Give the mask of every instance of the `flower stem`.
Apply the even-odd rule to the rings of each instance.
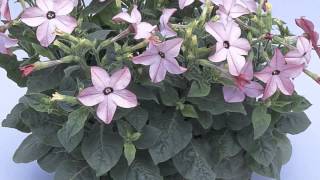
[[[316,82],[319,84],[320,84],[320,76],[317,74],[310,71],[311,70],[304,69],[304,71],[302,71]]]

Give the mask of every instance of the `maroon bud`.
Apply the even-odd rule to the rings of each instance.
[[[28,76],[34,71],[35,67],[35,65],[33,64],[29,64],[31,65],[27,65],[19,68],[20,71],[23,77],[27,77]]]
[[[273,37],[273,35],[269,32],[267,33],[266,33],[264,38],[267,40],[270,40],[271,41]]]

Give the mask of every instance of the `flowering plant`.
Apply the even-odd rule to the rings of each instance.
[[[248,180],[253,172],[266,176],[280,179],[280,168],[290,160],[292,148],[286,134],[299,134],[308,128],[310,121],[304,112],[311,104],[294,90],[293,79],[304,73],[319,83],[320,77],[307,69],[313,49],[320,55],[320,50],[317,44],[319,37],[311,21],[303,17],[295,21],[304,31],[304,35],[292,36],[284,22],[272,16],[270,3],[265,0],[169,0],[95,0],[87,4],[83,1],[71,0],[20,0],[23,10],[17,18],[12,19],[7,0],[0,0],[1,16],[4,20],[0,35],[0,66],[7,71],[7,75],[21,87],[27,87],[27,92],[3,122],[1,126],[13,128],[26,133],[31,133],[22,143],[14,155],[13,160],[18,163],[37,161],[41,168],[48,172],[55,172],[55,180],[135,179],[170,180],[188,179],[193,180]],[[23,50],[29,57],[21,60],[14,54],[15,50]]]

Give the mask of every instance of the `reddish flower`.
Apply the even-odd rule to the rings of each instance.
[[[31,65],[27,65],[19,68],[21,73],[23,77],[26,77],[30,75],[35,69],[35,65],[33,64],[29,64]]]
[[[319,36],[318,32],[315,31],[315,28],[313,22],[312,22],[304,17],[299,18],[301,19],[297,19],[295,20],[297,25],[298,26],[302,29],[303,29],[309,40],[310,39],[312,43],[312,44],[315,49],[318,49],[317,43],[318,45]]]

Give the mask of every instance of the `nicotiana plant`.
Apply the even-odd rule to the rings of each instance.
[[[304,73],[320,84],[320,77],[307,69],[313,50],[320,56],[318,44],[319,35],[316,31],[312,22],[304,17],[297,19],[296,24],[305,32],[299,36],[292,35],[282,20],[272,17],[271,4],[265,0],[153,0],[94,0],[86,3],[79,0],[19,0],[22,10],[18,17],[11,17],[7,0],[0,0],[2,24],[0,31],[0,66],[6,70],[8,77],[22,87],[27,87],[27,92],[3,122],[1,126],[13,128],[29,134],[14,154],[13,160],[18,163],[37,161],[41,168],[50,173],[55,172],[55,180],[184,180],[249,180],[253,172],[280,180],[280,168],[290,160],[292,149],[287,134],[298,134],[307,129],[310,122],[304,111],[312,105],[307,100],[295,91],[293,80]],[[17,50],[26,52],[27,58],[21,59],[15,55]]]

